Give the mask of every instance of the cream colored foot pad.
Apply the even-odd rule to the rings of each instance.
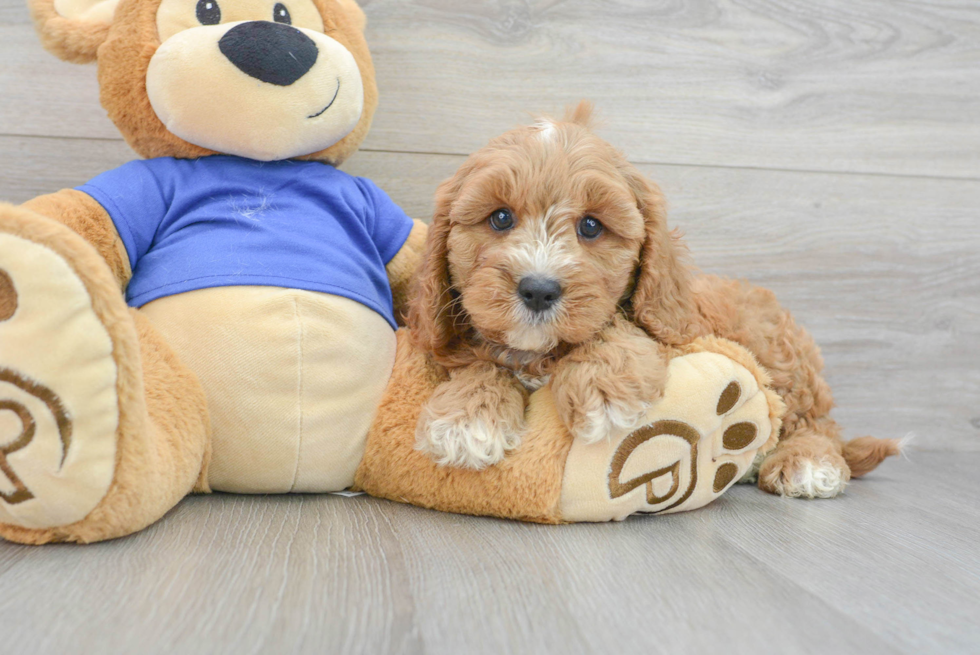
[[[85,518],[106,495],[114,475],[118,413],[115,366],[110,337],[93,310],[87,290],[68,264],[49,248],[9,234],[0,234],[0,522],[27,528],[47,528],[68,525]]]
[[[721,495],[746,472],[759,448],[768,442],[772,432],[769,398],[751,372],[728,357],[712,352],[698,352],[673,359],[669,365],[669,376],[663,399],[651,409],[643,426],[591,445],[576,440],[566,462],[561,503],[562,519],[569,522],[621,520],[636,512],[663,513],[691,510],[706,505]]]

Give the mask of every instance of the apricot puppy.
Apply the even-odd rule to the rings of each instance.
[[[660,309],[670,312],[677,292],[671,269],[678,265],[661,210],[660,195],[618,152],[588,131],[591,108],[583,103],[561,123],[547,120],[507,133],[476,154],[439,190],[429,247],[409,319],[417,342],[450,369],[451,380],[440,386],[422,413],[417,445],[441,464],[478,469],[499,461],[520,442],[527,393],[551,382],[560,414],[574,436],[592,442],[603,438],[614,428],[634,428],[662,392],[667,364],[658,344],[633,322],[630,300],[645,308],[653,298]],[[647,310],[647,318],[657,324],[656,311]]]
[[[561,121],[545,120],[504,134],[476,153],[437,191],[436,210],[408,319],[417,345],[450,371],[450,379],[439,387],[420,416],[416,446],[442,464],[479,469],[497,462],[520,443],[527,393],[550,383],[559,414],[575,438],[596,441],[617,429],[634,427],[661,394],[665,381],[665,348],[685,345],[700,336],[717,335],[746,346],[773,377],[773,386],[788,407],[777,448],[758,464],[758,485],[769,492],[798,497],[833,497],[841,492],[852,476],[863,475],[900,450],[900,442],[866,437],[843,443],[838,425],[829,415],[833,402],[818,347],[768,289],[696,273],[685,263],[686,249],[668,229],[661,191],[590,129],[591,105],[583,102]]]

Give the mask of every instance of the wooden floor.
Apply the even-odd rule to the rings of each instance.
[[[580,653],[976,653],[980,644],[980,557],[980,494],[976,483],[980,454],[916,453],[912,462],[893,463],[831,502],[778,499],[751,487],[736,487],[719,501],[695,513],[632,519],[620,524],[542,526],[443,514],[369,498],[327,496],[247,497],[225,495],[189,498],[160,523],[131,538],[92,546],[0,547],[0,652],[22,655],[37,653],[341,653],[345,654]]]
[[[917,436],[910,462],[892,462],[833,501],[789,501],[739,487],[701,512],[608,525],[544,527],[444,515],[361,497],[213,497],[188,499],[158,525],[132,538],[98,546],[31,549],[0,542],[0,653],[111,652],[172,653],[839,652],[980,653],[980,171],[980,6],[972,0],[364,0],[383,100],[372,134],[346,170],[373,178],[416,218],[430,214],[434,187],[488,138],[541,112],[555,112],[584,96],[598,103],[605,135],[663,186],[699,265],[707,271],[746,278],[774,289],[821,343],[847,435]],[[0,0],[0,199],[15,202],[82,182],[133,157],[100,107],[94,69],[60,63],[40,48],[21,0]]]

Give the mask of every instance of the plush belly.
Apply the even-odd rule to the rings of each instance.
[[[141,310],[169,340],[180,358],[198,374],[207,394],[213,432],[209,482],[214,490],[249,493],[322,492],[349,488],[364,452],[365,438],[394,364],[395,334],[382,316],[353,300],[321,293],[270,287],[216,287],[155,300]]]

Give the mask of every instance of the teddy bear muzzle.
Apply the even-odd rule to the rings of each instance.
[[[358,65],[350,51],[338,41],[317,30],[262,20],[251,20],[200,26],[180,31],[165,40],[153,56],[146,72],[146,86],[150,103],[157,116],[169,131],[189,143],[218,152],[263,161],[274,161],[307,155],[331,147],[355,130],[364,110],[364,86]]]

